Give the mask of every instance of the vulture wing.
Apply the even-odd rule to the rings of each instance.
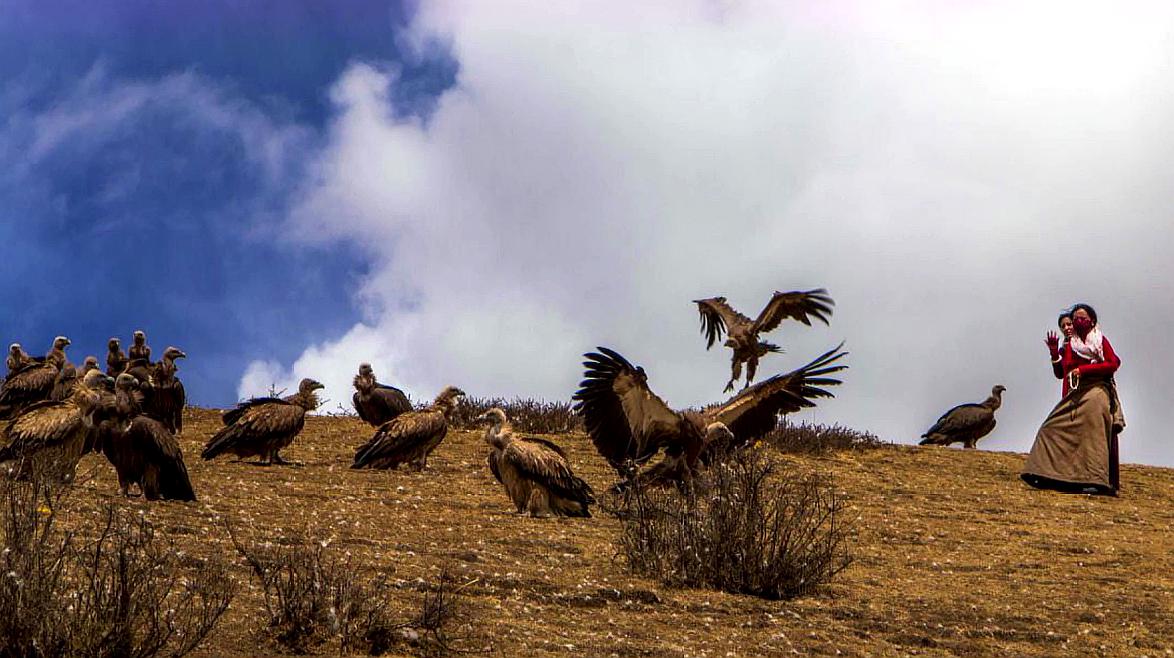
[[[584,503],[595,502],[591,488],[586,482],[574,475],[565,457],[558,452],[552,451],[546,444],[527,441],[513,441],[502,452],[501,459],[507,460],[520,474],[543,485],[550,492],[560,497],[578,501]]]
[[[143,480],[141,486],[144,495],[149,501],[158,499],[192,501],[196,500],[179,444],[163,423],[145,416],[139,416],[131,422],[127,432],[126,448],[137,451],[145,464]]]
[[[734,309],[721,297],[696,300],[700,315],[702,332],[707,336],[707,349],[711,348],[733,325],[749,325],[751,320]]]
[[[840,351],[842,344],[824,353],[803,367],[788,373],[777,375],[748,388],[717,408],[705,412],[707,422],[723,422],[734,435],[739,443],[746,443],[768,432],[777,425],[779,414],[792,413],[801,409],[815,406],[814,399],[834,396],[822,387],[839,385],[842,381],[827,376],[843,370],[848,366],[834,363],[848,353]]]
[[[754,332],[768,332],[774,329],[785,319],[793,319],[810,326],[812,317],[829,325],[828,315],[831,315],[834,302],[824,288],[807,291],[775,292],[754,323]]]
[[[431,441],[447,433],[447,422],[443,413],[439,411],[426,411],[403,414],[381,425],[371,439],[357,450],[354,461],[351,468],[362,468],[376,461],[388,460],[395,463],[409,460],[414,453],[423,448]]]
[[[987,407],[980,404],[970,403],[956,406],[944,413],[930,429],[921,436],[926,437],[932,434],[944,434],[949,435],[970,432],[990,422],[993,412]]]
[[[201,454],[203,459],[210,459],[238,445],[263,443],[267,441],[297,434],[303,428],[305,411],[302,407],[277,399],[253,399],[224,414],[224,420],[228,423],[209,440]]]
[[[683,419],[648,388],[644,371],[634,366],[618,353],[607,348],[598,347],[599,352],[586,354],[584,379],[573,398],[576,402],[574,409],[583,417],[587,431],[600,454],[618,471],[626,460],[646,461],[662,444],[678,436]]]
[[[492,474],[499,483],[503,483],[500,466],[500,461],[502,458],[502,452],[496,449],[492,449],[487,458],[487,463]]]
[[[168,431],[173,434],[177,434],[182,431],[182,413],[186,400],[185,390],[180,380],[172,378],[163,382],[153,378],[148,386],[143,387],[143,410],[147,415],[164,424]]]
[[[49,398],[59,375],[59,371],[53,363],[43,362],[38,362],[27,365],[8,375],[0,392],[0,410],[7,410],[9,414],[18,411],[20,407]]]
[[[83,421],[78,408],[70,402],[42,401],[26,409],[8,424],[6,433],[10,443],[0,451],[0,462],[18,458],[61,443],[74,434]]]

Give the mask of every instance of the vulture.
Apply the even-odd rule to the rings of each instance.
[[[723,452],[740,448],[777,427],[779,416],[815,406],[815,398],[833,397],[824,387],[841,384],[840,380],[828,376],[848,367],[835,362],[846,355],[840,344],[799,369],[772,377],[742,391],[724,403],[698,411],[679,412],[672,409],[648,387],[646,372],[609,348],[599,347],[597,352],[585,354],[585,375],[574,397],[574,410],[583,418],[588,433],[597,450],[625,480],[615,488],[622,489],[631,484],[649,486],[673,483],[689,489],[699,461],[706,463],[719,459]],[[639,473],[636,469],[653,457],[662,447],[666,455],[659,463]]]
[[[25,353],[19,343],[11,343],[9,353],[6,362],[8,375],[22,368],[35,362],[34,358]]]
[[[77,386],[69,399],[61,401],[44,400],[30,406],[9,422],[6,428],[8,443],[0,452],[0,464],[17,463],[16,470],[22,475],[28,475],[27,465],[34,463],[45,469],[61,480],[71,480],[80,457],[93,446],[93,412],[101,399],[97,390],[100,385],[99,379],[104,377],[101,373],[92,372]]]
[[[301,380],[298,393],[284,398],[266,397],[254,398],[238,404],[235,408],[223,414],[222,419],[225,426],[210,439],[201,453],[202,458],[208,460],[224,453],[236,454],[241,459],[253,456],[260,456],[262,465],[289,463],[280,457],[279,451],[290,444],[303,428],[306,412],[317,408],[319,401],[315,391],[325,387],[313,379],[306,378]]]
[[[42,401],[52,399],[63,400],[69,395],[60,395],[68,389],[74,375],[64,372],[67,362],[63,348],[70,343],[66,337],[57,337],[48,355],[43,358],[30,357],[30,361],[15,371],[10,372],[4,381],[0,394],[0,420],[11,419],[27,406]]]
[[[177,368],[175,359],[186,358],[186,354],[178,348],[169,346],[165,351],[161,361],[153,366],[146,385],[142,388],[144,400],[144,411],[146,415],[162,423],[171,434],[178,434],[182,432],[182,414],[186,401],[185,391],[182,383],[175,375]]]
[[[403,392],[397,388],[381,384],[377,382],[370,364],[362,363],[353,381],[356,391],[352,399],[354,407],[362,420],[373,426],[378,427],[402,414],[413,410],[411,403]]]
[[[53,387],[51,391],[49,400],[60,401],[70,398],[75,389],[80,376],[73,364],[67,363],[61,369],[57,371]]]
[[[370,440],[357,449],[352,468],[357,469],[361,468],[396,469],[401,463],[412,463],[419,471],[425,467],[428,455],[440,444],[447,432],[449,415],[456,407],[459,398],[466,394],[458,388],[449,385],[440,392],[432,404],[420,411],[411,411],[400,415],[380,426]]]
[[[732,308],[724,296],[694,300],[699,309],[702,334],[706,336],[708,350],[726,333],[725,346],[733,350],[731,377],[724,390],[728,392],[734,390],[734,383],[741,377],[741,366],[745,362],[747,370],[744,388],[750,385],[755,376],[759,359],[769,353],[782,351],[777,345],[759,340],[759,333],[772,331],[785,319],[793,319],[810,326],[812,317],[828,324],[828,317],[832,312],[833,301],[824,289],[806,291],[776,292],[754,321]]]
[[[141,414],[137,401],[138,383],[131,375],[124,373],[117,378],[115,400],[98,426],[97,444],[116,470],[121,494],[127,496],[130,484],[137,485],[147,500],[171,500],[192,501],[196,499],[178,442],[161,422]]]
[[[65,348],[71,345],[71,341],[66,337],[62,336],[58,336],[54,340],[52,347],[44,359],[51,362],[59,369],[63,369],[68,362],[65,352]]]
[[[81,371],[78,375],[82,377],[91,370],[98,370],[99,366],[98,361],[96,356],[90,355],[85,357]]]
[[[477,420],[490,423],[484,439],[493,448],[488,457],[488,465],[495,478],[503,485],[519,514],[528,512],[532,517],[559,516],[590,517],[589,505],[595,502],[591,487],[573,473],[566,454],[554,443],[543,439],[518,436],[514,432],[503,410],[495,407],[480,415]]]
[[[129,350],[129,356],[125,371],[131,374],[142,384],[147,382],[151,374],[151,349],[145,342],[145,335],[143,331],[138,330],[133,333],[133,343]]]
[[[111,377],[116,377],[125,371],[128,363],[128,359],[125,353],[120,346],[120,339],[113,337],[108,340],[108,352],[106,360],[107,366],[106,374]]]
[[[926,433],[922,435],[923,439],[918,445],[940,445],[947,446],[956,442],[963,442],[965,448],[975,449],[977,440],[989,434],[997,424],[993,414],[1001,405],[1001,395],[1007,388],[1002,385],[997,385],[992,388],[991,395],[982,403],[969,403],[956,406],[944,413]]]

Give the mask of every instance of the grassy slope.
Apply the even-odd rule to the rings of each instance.
[[[577,655],[658,656],[713,655],[1001,655],[1012,656],[1171,655],[1174,638],[1174,470],[1125,465],[1120,499],[1057,495],[1028,489],[1016,478],[1022,455],[953,449],[896,447],[815,457],[779,456],[795,468],[832,472],[858,518],[853,545],[856,562],[819,596],[784,603],[699,590],[672,590],[626,573],[612,543],[618,523],[603,513],[587,520],[536,520],[512,515],[505,495],[487,470],[479,433],[455,432],[439,447],[425,473],[348,471],[352,450],[371,433],[351,418],[314,418],[285,456],[305,463],[299,467],[259,467],[230,461],[201,462],[198,449],[219,424],[216,412],[190,410],[182,443],[200,502],[192,504],[128,502],[144,509],[189,552],[231,554],[220,519],[229,518],[250,541],[291,542],[305,534],[327,540],[365,565],[394,570],[406,610],[418,598],[411,585],[450,564],[461,577],[480,621],[474,646],[493,646],[492,655]],[[246,587],[201,655],[261,655],[272,651],[258,636],[260,592]],[[602,491],[614,478],[581,434],[555,438],[568,450],[578,473]],[[83,511],[117,490],[112,469],[92,455],[81,466],[95,474],[76,498]],[[248,583],[246,568],[238,564],[238,578]]]

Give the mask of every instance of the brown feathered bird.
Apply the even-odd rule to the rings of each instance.
[[[105,373],[111,377],[116,377],[125,371],[128,363],[128,357],[122,349],[120,345],[120,339],[113,337],[108,340],[108,351],[106,359],[107,368]]]
[[[69,363],[65,351],[71,343],[70,339],[64,336],[59,336],[55,338],[51,348],[44,360],[54,363],[58,369],[63,369],[65,365]]]
[[[378,427],[404,413],[412,410],[412,406],[406,395],[398,388],[378,383],[369,363],[361,363],[353,382],[356,391],[352,399],[354,407],[362,420],[373,426]]]
[[[78,376],[84,377],[90,370],[98,370],[99,366],[97,356],[89,355],[84,358],[82,367]]]
[[[146,415],[162,423],[171,434],[178,434],[182,432],[182,413],[187,400],[183,384],[176,376],[177,369],[176,359],[186,358],[186,353],[170,345],[165,351],[161,361],[152,366],[146,384],[142,389],[144,399],[143,406]]]
[[[311,378],[301,380],[298,393],[283,399],[271,397],[254,398],[239,404],[233,409],[223,414],[222,419],[225,426],[210,439],[201,453],[202,459],[211,459],[223,453],[233,454],[242,459],[252,456],[260,456],[262,465],[289,463],[280,457],[279,451],[289,445],[303,428],[306,412],[316,409],[319,403],[315,391],[325,387]]]
[[[567,456],[559,446],[544,439],[518,436],[513,430],[504,411],[495,407],[480,415],[476,420],[490,423],[484,439],[492,448],[487,461],[492,474],[504,487],[518,513],[528,513],[533,517],[556,516],[590,517],[589,505],[596,502],[591,487],[573,473]]]
[[[100,399],[99,393],[101,373],[93,372],[77,386],[69,399],[61,401],[44,400],[30,406],[9,422],[6,428],[7,445],[0,452],[0,464],[24,477],[34,468],[62,480],[70,480],[82,455],[93,447],[93,423],[92,414]]]
[[[9,373],[0,389],[0,420],[12,419],[23,409],[38,402],[50,399],[66,376],[62,372],[65,361],[63,352],[55,356],[51,350],[52,357],[32,358],[17,370]]]
[[[962,442],[965,448],[972,449],[976,447],[977,440],[989,434],[997,424],[993,414],[1001,405],[1001,395],[1007,388],[1002,385],[997,385],[992,388],[991,395],[981,403],[971,403],[958,405],[945,412],[927,432],[922,435],[923,439],[918,445],[940,445],[947,446],[956,442]]]
[[[465,393],[456,387],[449,386],[440,392],[432,404],[423,410],[404,413],[380,426],[370,440],[357,449],[352,468],[396,469],[400,464],[410,463],[418,470],[425,468],[428,455],[441,443],[447,432],[449,416]]]
[[[773,331],[784,319],[794,319],[810,327],[812,317],[828,324],[828,317],[832,312],[833,301],[824,289],[806,291],[776,292],[756,319],[752,320],[731,307],[724,296],[693,301],[699,306],[702,333],[707,337],[707,349],[711,348],[725,333],[727,337],[723,344],[733,350],[731,377],[725,388],[726,392],[733,390],[734,384],[740,377],[742,364],[746,364],[747,370],[744,388],[749,385],[755,376],[759,359],[769,353],[782,351],[777,345],[759,340],[759,333]]]
[[[6,363],[8,374],[11,374],[27,365],[30,365],[35,362],[34,358],[23,351],[22,346],[18,343],[11,343]]]
[[[138,330],[133,333],[132,344],[129,350],[128,359],[125,371],[131,374],[142,384],[147,382],[151,374],[151,349],[146,343],[145,332]]]
[[[815,406],[815,399],[833,396],[825,387],[841,384],[840,380],[828,376],[848,367],[834,363],[847,354],[839,351],[842,345],[821,355],[802,368],[772,377],[742,391],[727,401],[698,412],[673,410],[649,388],[645,369],[633,365],[617,352],[603,347],[596,353],[586,353],[584,380],[575,396],[575,411],[581,415],[596,449],[625,480],[619,488],[635,482],[643,486],[671,483],[689,487],[700,460],[711,461],[720,458],[722,453],[748,444],[776,427],[780,415]],[[661,462],[637,474],[637,469],[663,448],[665,455]]]
[[[137,485],[146,499],[192,501],[196,499],[178,442],[161,422],[140,414],[136,393],[139,384],[131,375],[124,373],[117,378],[115,400],[98,426],[97,443],[117,472],[121,494],[127,496],[130,484]]]

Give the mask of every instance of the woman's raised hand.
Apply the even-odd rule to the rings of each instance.
[[[1059,338],[1055,331],[1048,330],[1045,341],[1054,359],[1059,353]]]

